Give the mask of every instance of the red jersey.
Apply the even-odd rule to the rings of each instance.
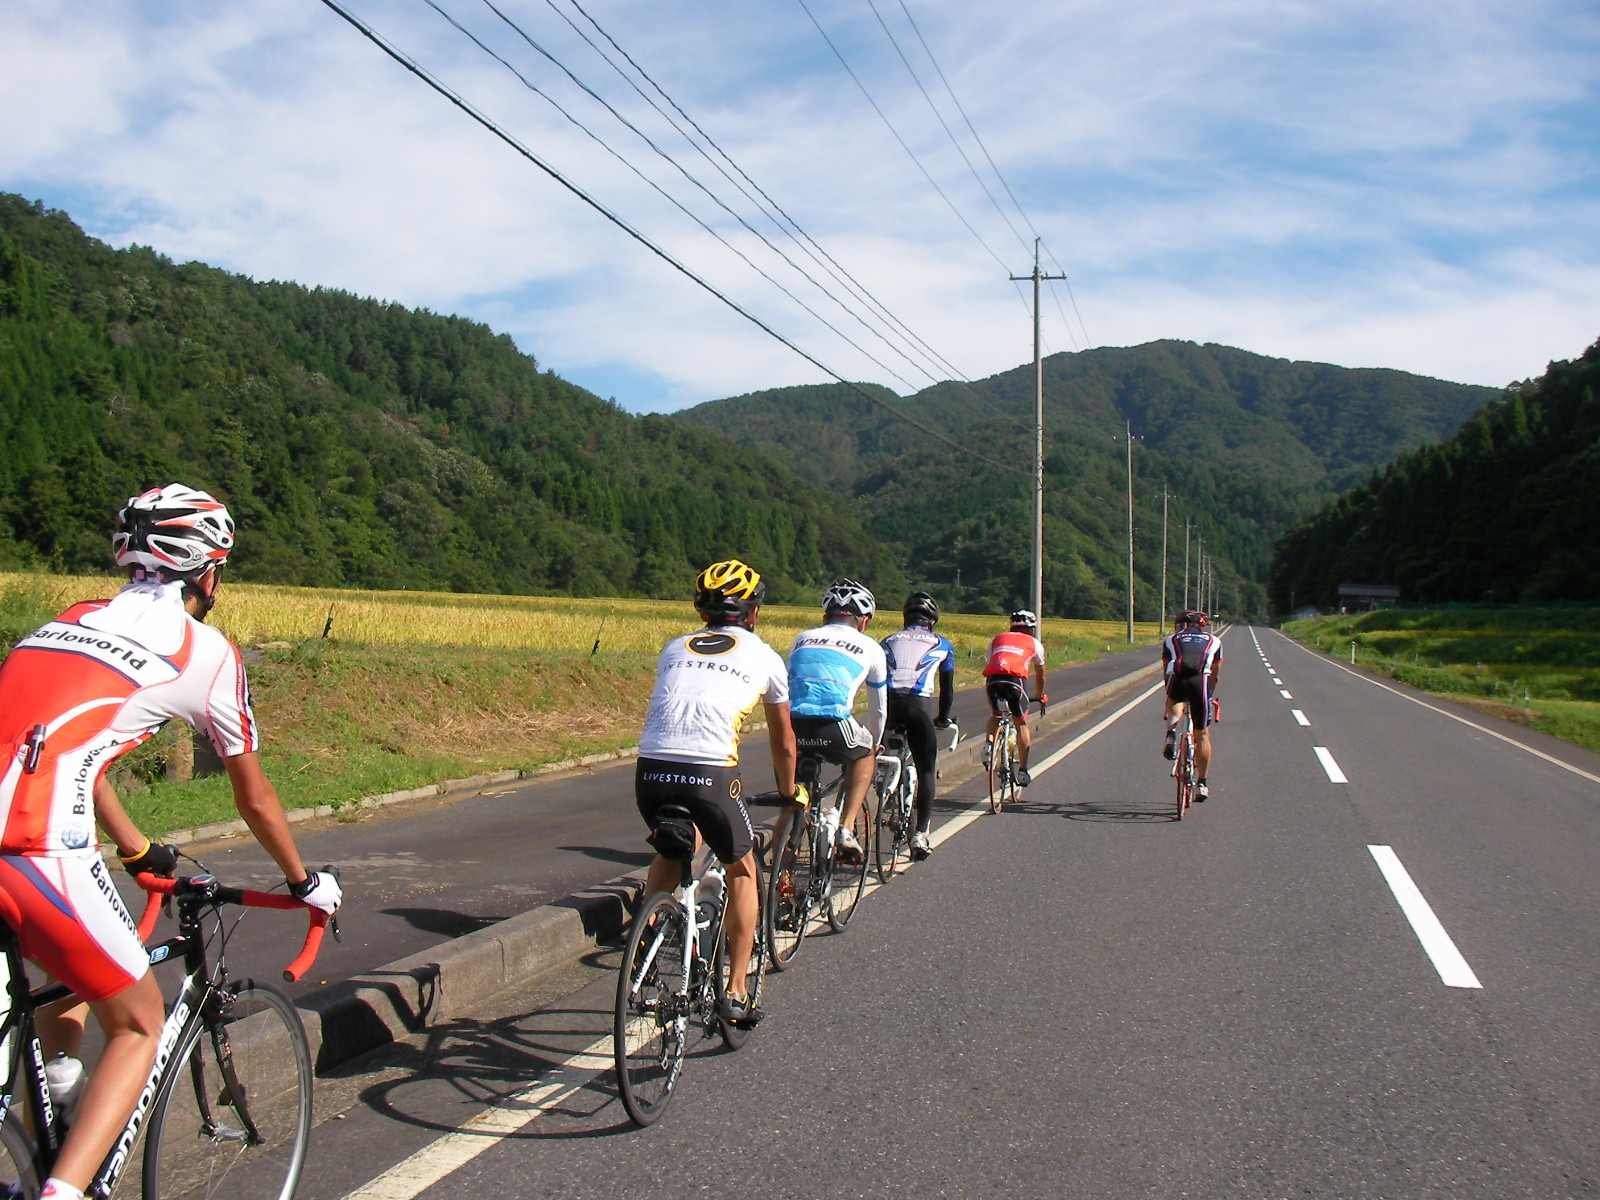
[[[984,677],[1007,676],[1028,677],[1032,664],[1037,662],[1040,667],[1045,666],[1045,652],[1041,642],[1035,635],[1013,631],[1000,634],[991,641],[988,659],[983,671]]]
[[[182,607],[180,584],[130,583],[113,600],[79,603],[19,642],[0,666],[0,853],[57,856],[96,853],[93,786],[109,765],[176,717],[208,735],[223,758],[257,750],[259,741],[239,651],[222,633],[192,618]]]

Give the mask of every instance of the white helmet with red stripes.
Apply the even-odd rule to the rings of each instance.
[[[111,542],[117,565],[131,569],[135,576],[169,580],[193,578],[209,567],[223,564],[234,547],[235,524],[225,505],[208,493],[175,482],[130,498],[118,517],[118,526]]]

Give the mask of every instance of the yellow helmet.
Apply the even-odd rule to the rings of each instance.
[[[714,563],[704,569],[695,580],[693,598],[697,613],[710,622],[745,624],[762,601],[766,590],[759,574],[740,560],[733,559]]]

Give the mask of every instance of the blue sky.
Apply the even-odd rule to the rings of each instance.
[[[663,198],[420,0],[340,1],[647,238],[830,369],[905,393],[954,373],[979,379],[1031,356],[1028,301],[1007,276],[1028,271],[1034,230],[1072,283],[1043,304],[1048,351],[1182,338],[1291,358],[1402,370],[1493,386],[1536,375],[1600,338],[1600,12],[1590,0],[1316,0],[1008,0],[805,0],[894,127],[879,118],[796,0],[579,0],[585,10],[926,352],[885,330],[860,299],[839,307],[535,52],[481,0],[435,0],[575,117],[828,322],[824,324]],[[765,387],[827,380],[822,371],[711,297],[421,85],[317,0],[127,0],[95,5],[9,0],[0,17],[0,187],[66,210],[91,234],[248,274],[335,287],[486,321],[554,371],[636,411],[663,410]],[[569,0],[495,0],[501,11],[758,229],[768,227],[563,21],[584,22]],[[969,171],[879,22],[880,14],[979,174]],[[919,31],[983,143],[973,140],[918,39]],[[898,133],[949,199],[948,205],[896,139]]]

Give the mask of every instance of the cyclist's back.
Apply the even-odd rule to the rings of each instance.
[[[953,701],[954,651],[949,641],[932,628],[939,618],[939,607],[930,594],[921,590],[910,595],[902,608],[905,627],[882,640],[889,673],[888,714],[889,727],[904,732],[918,772],[916,829],[911,840],[911,854],[920,861],[931,853],[930,831],[936,784],[937,740],[935,729],[947,726]]]

